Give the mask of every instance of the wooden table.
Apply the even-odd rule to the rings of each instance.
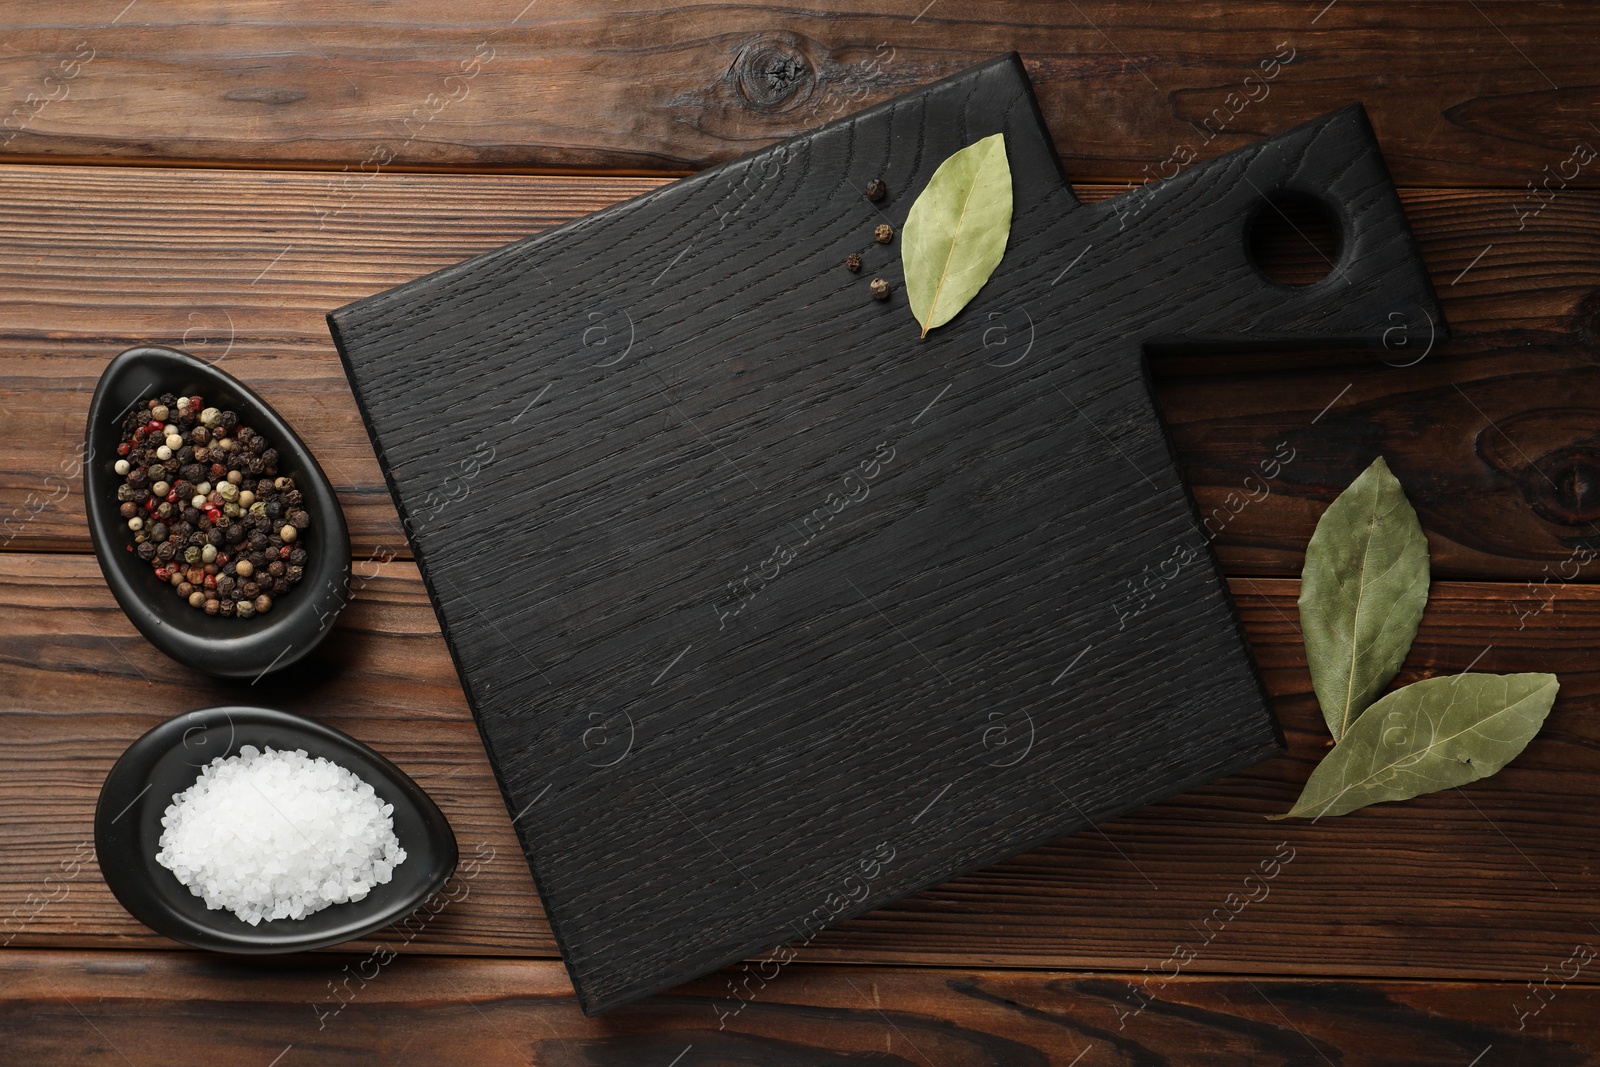
[[[78,5],[11,5],[0,34],[0,412],[10,436],[0,458],[0,1061],[7,1064],[918,1064],[1575,1064],[1596,1059],[1599,944],[1600,598],[1583,550],[1600,544],[1600,67],[1600,10],[1582,3],[1249,0],[1176,4],[975,0],[647,5],[589,0],[439,2],[94,0]],[[1023,54],[1070,175],[1087,197],[1114,195],[1190,148],[1203,159],[1356,99],[1366,102],[1455,335],[1397,351],[1154,356],[1151,369],[1182,468],[1204,514],[1290,746],[1289,756],[838,926],[803,947],[788,967],[756,961],[593,1020],[580,1015],[321,316],[329,309],[1014,48]],[[173,713],[220,702],[259,702],[317,716],[378,748],[427,787],[452,820],[466,860],[449,903],[425,924],[297,959],[243,963],[181,949],[130,919],[106,890],[92,856],[91,813],[103,775],[130,740]],[[115,606],[88,551],[77,451],[92,384],[113,354],[139,341],[172,344],[213,359],[263,392],[315,448],[345,504],[357,558],[355,596],[333,636],[303,665],[251,687],[216,683],[174,665],[141,639]],[[1274,823],[1329,743],[1311,694],[1294,612],[1300,556],[1321,508],[1380,452],[1404,482],[1430,536],[1436,590],[1401,681],[1462,670],[1559,672],[1562,693],[1542,733],[1508,770],[1471,787],[1312,824]],[[1280,72],[1241,105],[1246,77],[1276,55]],[[1258,467],[1283,447],[1294,455],[1271,480]],[[1275,862],[1264,896],[1243,880]]]

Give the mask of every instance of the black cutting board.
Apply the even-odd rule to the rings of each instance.
[[[1079,205],[1066,185],[1019,60],[1011,55],[738,161],[335,311],[329,320],[585,1012],[598,1012],[684,980],[1278,753],[1281,743],[1205,536],[1176,468],[1142,369],[1146,344],[1370,341],[1442,321],[1363,111],[1355,106],[1097,206]],[[996,131],[1005,133],[1017,205],[1008,252],[991,282],[954,321],[922,340],[904,299],[897,246],[873,243],[875,224],[899,225],[936,166],[953,151]],[[1245,227],[1266,196],[1288,190],[1320,198],[1338,219],[1343,249],[1328,280],[1294,291],[1265,281],[1246,252]],[[887,303],[868,296],[874,275],[895,287]],[[890,189],[879,205],[860,192],[875,177]]]

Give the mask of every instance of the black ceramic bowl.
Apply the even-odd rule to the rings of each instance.
[[[426,793],[387,759],[336,729],[285,712],[257,707],[216,707],[179,715],[147,733],[131,745],[112,768],[102,788],[95,815],[96,856],[106,882],[127,911],[158,933],[194,947],[237,954],[286,953],[330,946],[374,932],[404,917],[443,888],[458,862],[458,847],[448,822]],[[395,868],[391,882],[375,887],[360,901],[332,905],[301,920],[279,919],[252,926],[225,909],[212,910],[155,860],[162,831],[161,820],[174,795],[190,787],[210,760],[236,754],[242,745],[281,750],[301,749],[345,767],[369,784],[383,801],[393,805],[394,830],[408,857]]]
[[[83,481],[91,537],[99,565],[119,605],[142,634],[171,658],[218,677],[256,679],[269,670],[280,670],[303,657],[326,636],[348,596],[351,561],[347,527],[335,493],[308,448],[270,406],[235,378],[179,350],[145,345],[120,353],[101,375],[89,408]],[[242,423],[260,432],[279,453],[279,474],[291,476],[303,494],[312,523],[302,536],[309,556],[302,581],[277,600],[270,612],[247,619],[221,619],[192,608],[156,577],[153,568],[129,550],[131,540],[114,494],[122,479],[114,471],[123,418],[132,407],[164,392],[202,396],[207,405],[236,411]]]

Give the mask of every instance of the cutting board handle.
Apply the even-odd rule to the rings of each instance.
[[[1097,228],[1108,251],[1141,275],[1143,287],[1165,290],[1164,306],[1146,318],[1152,331],[1141,340],[1147,345],[1204,343],[1294,345],[1365,344],[1403,355],[1446,338],[1446,328],[1437,298],[1364,109],[1358,103],[1095,206],[1106,214]],[[1321,206],[1336,231],[1337,252],[1327,277],[1305,286],[1283,285],[1268,278],[1250,252],[1250,228],[1255,217],[1286,197],[1306,198]]]

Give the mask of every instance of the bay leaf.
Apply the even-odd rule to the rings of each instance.
[[[1003,134],[993,134],[961,149],[944,159],[912,206],[902,231],[901,256],[907,294],[913,314],[922,327],[922,336],[953,318],[984,286],[1003,257],[1008,240],[1013,208],[1012,183]]]
[[[1468,673],[1419,681],[1384,696],[1365,711],[1315,769],[1291,811],[1271,818],[1338,816],[1374,803],[1400,800],[1489,777],[1517,756],[1540,729],[1560,688],[1556,675],[1541,673],[1502,675]]]
[[[1381,455],[1329,506],[1320,519],[1306,551],[1298,610],[1314,691],[1336,743],[1397,674],[1414,639],[1428,595],[1429,561],[1427,542],[1415,512]]]

